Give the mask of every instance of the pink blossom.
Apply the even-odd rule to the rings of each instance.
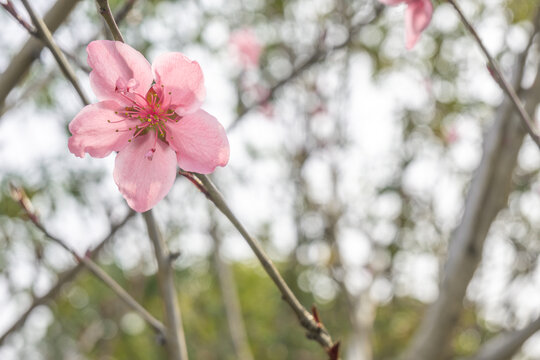
[[[199,64],[180,53],[167,53],[159,55],[152,65],[137,51],[124,43],[100,40],[91,42],[87,48],[89,66],[93,69],[90,75],[90,83],[100,102],[84,107],[69,124],[69,129],[72,134],[68,143],[69,150],[78,157],[84,157],[86,152],[93,157],[102,158],[117,150],[113,177],[119,189],[131,208],[139,212],[147,211],[164,198],[174,183],[177,165],[184,170],[204,174],[213,172],[217,166],[225,166],[229,158],[229,143],[223,126],[211,115],[199,108],[205,97],[204,79]]]
[[[260,56],[262,51],[262,47],[257,37],[252,29],[246,28],[234,31],[229,40],[230,45],[237,54],[239,62],[244,68],[257,67],[259,63]]]
[[[448,144],[452,144],[458,141],[459,139],[459,133],[456,127],[457,126],[451,126],[444,134],[444,141]]]
[[[382,3],[389,5],[397,5],[401,3],[406,3],[407,7],[405,21],[405,26],[406,46],[408,50],[412,49],[415,45],[424,29],[429,25],[433,11],[433,6],[430,0],[378,0]]]

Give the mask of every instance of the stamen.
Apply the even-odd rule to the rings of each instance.
[[[181,117],[176,114],[174,110],[170,108],[171,97],[165,95],[165,88],[161,84],[161,88],[153,87],[149,90],[145,97],[132,89],[138,85],[134,80],[130,79],[126,85],[122,82],[118,82],[115,90],[124,98],[129,101],[129,105],[125,106],[122,110],[114,111],[119,118],[114,120],[107,120],[109,124],[119,123],[123,121],[134,121],[133,126],[126,129],[113,129],[116,133],[129,131],[134,133],[128,141],[132,143],[132,140],[141,135],[146,135],[150,130],[154,130],[154,142],[153,147],[144,155],[148,160],[152,160],[157,147],[158,138],[166,142],[167,134],[166,123],[170,121],[178,121]],[[168,95],[173,94],[169,90]],[[171,135],[170,139],[174,138]]]
[[[127,120],[129,119],[124,118],[122,119],[113,121],[109,120],[107,120],[107,122],[112,124],[115,123],[119,123]]]
[[[156,150],[155,148],[152,148],[146,152],[145,157],[147,160],[151,161],[153,158],[153,156]]]

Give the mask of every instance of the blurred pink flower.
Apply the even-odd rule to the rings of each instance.
[[[248,28],[243,28],[232,33],[229,42],[231,46],[237,54],[239,62],[244,68],[257,67],[259,64],[259,60],[262,50],[262,46],[259,41],[253,30]]]
[[[452,125],[444,134],[444,141],[448,144],[452,144],[458,141],[459,139],[459,134],[457,129],[455,125]]]
[[[409,50],[413,48],[418,40],[423,30],[429,25],[433,11],[433,6],[430,0],[378,0],[382,3],[391,6],[406,2],[407,6],[405,24],[406,47]]]
[[[147,211],[159,202],[170,190],[175,180],[177,163],[183,170],[201,173],[212,173],[217,166],[225,166],[229,158],[229,143],[223,126],[211,115],[199,108],[205,97],[203,74],[198,63],[190,60],[181,53],[166,53],[158,56],[152,65],[136,50],[124,43],[100,40],[91,42],[87,48],[89,66],[93,69],[90,75],[90,83],[100,102],[84,107],[69,124],[69,129],[72,134],[68,143],[69,150],[78,157],[84,157],[85,152],[93,157],[102,158],[117,150],[113,177],[119,189],[131,208],[139,212]]]

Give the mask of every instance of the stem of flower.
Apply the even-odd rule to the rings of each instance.
[[[96,0],[98,6],[98,10],[106,22],[113,36],[114,40],[124,42],[124,40],[115,20],[110,8],[108,0]]]
[[[247,242],[259,260],[264,269],[281,293],[284,301],[292,308],[301,324],[307,331],[306,336],[310,339],[317,341],[325,350],[331,359],[338,359],[337,354],[339,347],[339,342],[334,343],[330,335],[324,326],[320,322],[316,321],[312,314],[305,309],[288,286],[275,266],[258,241],[248,233],[248,232],[231,210],[218,190],[209,178],[205,175],[188,173],[181,171],[180,174],[188,178],[191,182],[200,181],[198,186],[206,196],[227,218],[233,225]]]

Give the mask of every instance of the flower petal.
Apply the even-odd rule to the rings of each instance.
[[[97,40],[90,43],[87,48],[88,58],[88,65],[93,69],[90,75],[90,82],[93,90],[99,100],[115,100],[120,103],[127,105],[127,101],[122,95],[115,91],[118,84],[121,84],[127,87],[130,83],[130,89],[145,96],[152,84],[153,78],[151,66],[141,53],[129,46],[121,42],[104,40]]]
[[[79,157],[84,157],[85,152],[89,153],[92,157],[96,157],[100,158],[108,155],[113,151],[118,151],[124,148],[127,144],[133,133],[129,130],[131,120],[123,120],[123,117],[115,113],[123,107],[114,101],[104,101],[98,103],[85,106],[75,117],[69,125],[69,129],[72,134],[68,141],[68,149],[75,155]]]
[[[206,174],[213,172],[217,166],[224,166],[228,163],[230,150],[228,141],[225,130],[221,124],[214,117],[203,110],[198,110],[197,112],[185,116],[177,123],[167,123],[167,139],[171,147],[177,152],[178,164],[183,170]]]
[[[154,132],[149,134],[136,137],[132,142],[117,155],[113,175],[115,181],[120,191],[126,200],[129,206],[136,211],[141,212],[149,210],[165,197],[173,185],[176,175],[176,154],[167,144],[160,140],[157,141],[152,157],[148,157],[148,153],[154,146]]]
[[[259,65],[260,56],[262,51],[262,47],[254,31],[250,28],[246,28],[237,30],[231,34],[229,42],[234,49],[237,55],[239,63],[246,69],[256,67]]]
[[[165,104],[170,100],[170,108],[173,108],[180,115],[184,115],[198,110],[204,99],[206,94],[204,86],[204,79],[202,71],[198,63],[190,60],[184,54],[177,53],[167,53],[159,55],[154,61],[152,65],[152,69],[155,77],[157,90],[161,91],[161,95]]]
[[[408,3],[408,6],[406,12],[405,24],[406,36],[406,46],[408,50],[412,49],[418,40],[423,30],[429,25],[433,11],[433,6],[430,0],[416,0]]]

